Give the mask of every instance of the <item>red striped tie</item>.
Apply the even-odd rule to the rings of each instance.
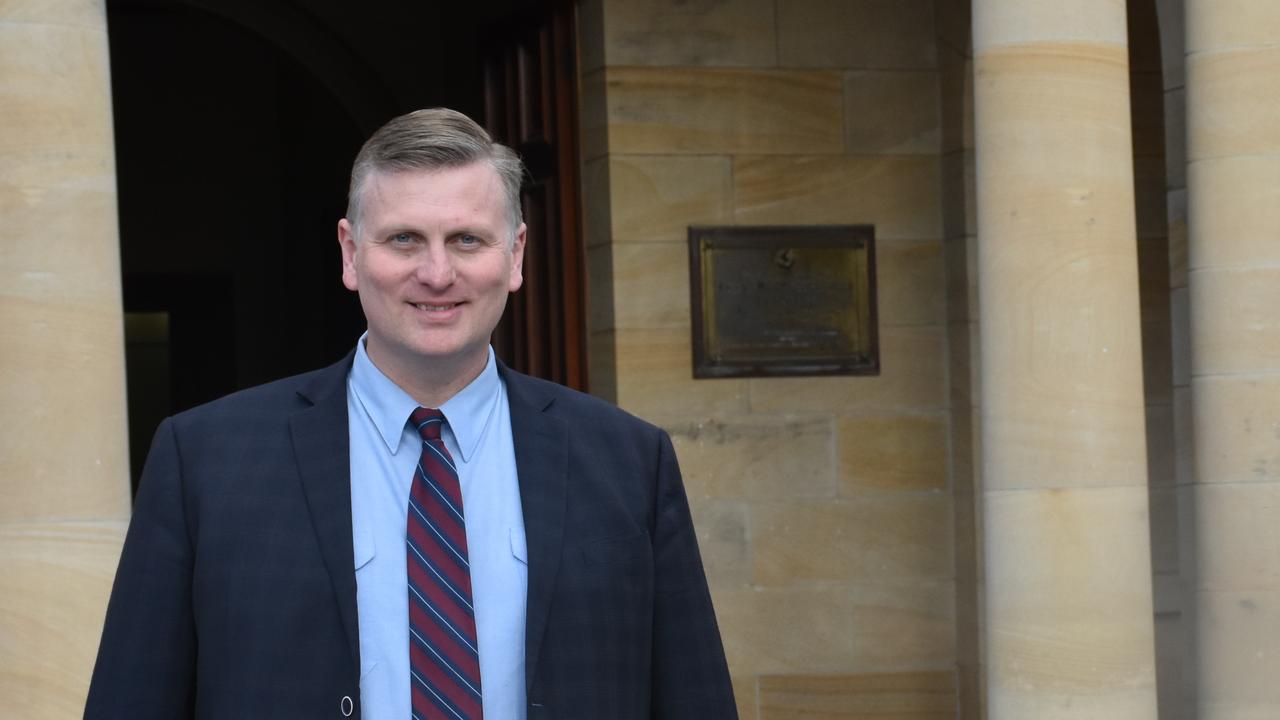
[[[461,490],[455,465],[441,438],[441,428],[445,420],[440,410],[417,408],[409,418],[423,439],[420,461],[415,471],[409,502],[407,526],[407,559],[410,647],[411,713],[416,720],[476,720],[482,718],[481,682]]]

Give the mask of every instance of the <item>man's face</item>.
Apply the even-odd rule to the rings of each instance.
[[[509,293],[521,287],[525,226],[511,228],[500,179],[489,163],[479,162],[465,166],[427,171],[375,172],[367,179],[363,193],[359,228],[353,228],[345,218],[339,224],[344,286],[358,293],[368,325],[367,353],[379,368],[398,383],[425,370],[433,377],[467,381],[483,370],[491,335],[502,314]]]

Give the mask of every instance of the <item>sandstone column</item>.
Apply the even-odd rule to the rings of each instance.
[[[1156,717],[1143,394],[1125,7],[1114,0],[974,0],[975,124],[981,327],[982,500],[988,717],[994,720],[1075,718],[1129,720]]]
[[[129,508],[119,255],[105,9],[102,0],[0,3],[0,325],[0,608],[0,715],[27,718],[79,718]]]
[[[1199,720],[1275,718],[1280,706],[1280,383],[1280,115],[1275,104],[1280,94],[1280,6],[1272,0],[1188,0],[1186,4],[1187,52],[1189,275],[1197,565],[1196,589]]]

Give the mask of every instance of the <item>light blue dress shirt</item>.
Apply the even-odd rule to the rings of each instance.
[[[418,404],[374,365],[367,355],[362,336],[348,380],[348,400],[353,538],[359,624],[362,716],[374,720],[410,719],[409,651],[405,537],[410,486],[423,441],[407,420]],[[527,585],[527,559],[507,396],[491,348],[485,369],[474,381],[439,408],[447,418],[442,437],[458,468],[463,500],[477,629],[484,711],[486,718],[526,718],[524,664]]]

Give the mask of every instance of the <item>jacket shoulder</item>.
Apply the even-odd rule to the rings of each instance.
[[[350,357],[331,366],[272,381],[264,384],[240,390],[175,414],[171,421],[179,427],[192,428],[214,425],[226,428],[257,421],[276,416],[284,417],[300,409],[308,407],[333,393],[345,393],[345,383],[350,364]]]
[[[547,380],[536,378],[503,368],[509,396],[512,400],[527,403],[551,416],[561,418],[578,428],[593,427],[599,430],[617,432],[640,438],[650,438],[665,433],[662,429],[620,408],[607,400]]]

